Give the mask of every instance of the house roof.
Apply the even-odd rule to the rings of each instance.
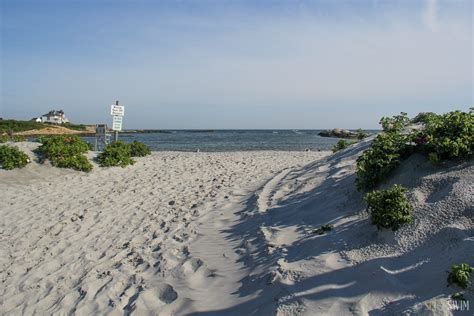
[[[43,116],[60,116],[64,115],[64,111],[62,110],[52,110],[47,113],[42,115]]]

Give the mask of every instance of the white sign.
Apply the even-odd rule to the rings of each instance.
[[[121,131],[122,129],[123,116],[113,116],[113,120],[112,129],[115,131]]]
[[[120,105],[111,105],[111,115],[116,116],[124,116],[124,106]]]

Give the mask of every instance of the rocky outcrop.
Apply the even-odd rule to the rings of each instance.
[[[353,138],[357,138],[357,133],[350,131],[346,129],[342,129],[334,128],[336,129],[321,131],[323,132],[318,133],[319,136],[326,137],[345,138],[351,139]]]

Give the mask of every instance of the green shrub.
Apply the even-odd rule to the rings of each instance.
[[[334,152],[338,152],[336,151],[342,150],[346,148],[352,144],[353,144],[353,142],[349,142],[345,140],[340,140],[333,146],[332,151]]]
[[[150,148],[143,143],[138,141],[133,141],[130,145],[131,149],[131,153],[132,157],[143,157],[151,154],[151,152]]]
[[[317,229],[316,229],[312,232],[315,234],[322,235],[327,232],[331,231],[333,229],[333,225],[329,224],[324,224],[326,225],[323,225]]]
[[[22,168],[26,166],[29,162],[29,157],[23,152],[16,147],[6,145],[2,145],[0,148],[0,163],[3,169],[10,170],[16,168]]]
[[[374,191],[366,194],[364,198],[368,205],[368,211],[370,212],[373,224],[377,225],[378,229],[379,227],[395,230],[399,229],[403,224],[412,222],[412,216],[409,214],[412,209],[405,195],[407,189],[399,185],[394,185],[391,189]]]
[[[381,123],[384,131],[375,138],[370,148],[357,159],[357,187],[360,191],[364,191],[376,188],[381,182],[385,180],[406,156],[414,150],[426,154],[433,163],[440,163],[445,160],[468,159],[474,155],[474,115],[473,111],[467,112],[456,111],[441,115],[437,115],[433,113],[421,113],[414,120],[424,122],[425,127],[422,131],[408,132],[403,131],[410,121],[404,112],[392,118],[382,118]]]
[[[471,273],[474,272],[474,268],[470,266],[470,265],[466,263],[464,263],[457,265],[453,265],[450,273],[449,273],[447,281],[448,281],[448,286],[455,284],[461,288],[463,289],[467,289],[469,287],[470,283]]]
[[[16,142],[22,142],[26,141],[26,137],[22,135],[17,135],[13,136],[13,141]]]
[[[79,137],[75,135],[61,135],[59,136],[44,136],[39,138],[40,143],[43,143],[38,149],[39,152],[44,154],[48,158],[73,156],[73,155],[86,153],[89,149],[88,143],[84,141]]]
[[[36,151],[45,158],[49,158],[53,166],[64,168],[70,168],[76,170],[88,172],[93,168],[91,164],[83,154],[89,150],[89,144],[81,139],[80,137],[73,135],[63,135],[59,136],[54,136],[40,137],[39,140],[42,144]]]
[[[388,133],[381,133],[375,138],[370,148],[364,152],[357,160],[357,174],[356,183],[358,190],[363,191],[374,189],[391,174],[410,151],[411,148],[408,142],[408,136],[393,132]]]
[[[425,123],[425,129],[421,132],[417,134],[417,139],[423,139],[423,143],[418,145],[424,146],[427,153],[432,153],[431,158],[432,162],[438,162],[447,160],[466,159],[473,156],[474,152],[474,113],[468,112],[455,111],[442,115],[431,115]]]
[[[425,123],[432,119],[432,118],[437,116],[438,115],[432,112],[422,112],[417,115],[410,121],[413,123]]]
[[[383,131],[388,133],[391,132],[399,133],[403,131],[408,124],[409,124],[410,120],[407,115],[407,113],[401,112],[400,115],[395,116],[391,117],[383,117],[380,121],[381,126],[382,124]]]
[[[110,144],[105,147],[103,152],[98,155],[97,159],[100,165],[103,167],[119,166],[124,167],[128,165],[132,165],[136,162],[132,158],[132,153],[131,146],[121,141],[117,141]]]
[[[64,123],[60,125],[69,129],[81,131],[85,131],[87,128],[87,126],[82,124],[73,124],[69,122],[66,123]]]
[[[359,191],[367,191],[375,188],[391,174],[401,162],[411,151],[413,146],[410,144],[413,136],[408,133],[403,133],[404,129],[410,121],[406,113],[402,113],[393,117],[383,117],[380,122],[383,128],[384,132],[378,135],[372,143],[371,147],[362,154],[357,160],[357,173],[356,184]]]
[[[6,143],[9,139],[10,138],[6,135],[0,135],[0,143]]]
[[[89,172],[93,169],[92,165],[89,161],[86,156],[82,155],[75,155],[71,156],[65,157],[55,159],[54,163],[54,166],[61,168],[68,168],[80,171]]]
[[[361,141],[368,136],[367,133],[366,133],[361,129],[359,128],[357,131],[357,137],[358,141]]]
[[[32,121],[27,121],[7,120],[0,120],[0,134],[5,132],[7,133],[20,132],[29,130],[40,129],[44,128],[47,126],[45,124]]]
[[[466,301],[466,299],[463,293],[461,292],[457,292],[459,293],[455,293],[451,295],[451,299],[454,300],[462,301]]]

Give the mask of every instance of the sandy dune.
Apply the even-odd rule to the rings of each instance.
[[[448,297],[460,289],[446,287],[447,272],[453,264],[464,262],[474,265],[474,161],[434,168],[424,157],[415,155],[403,163],[386,186],[397,183],[410,188],[409,199],[414,206],[414,223],[395,232],[383,230],[379,231],[370,222],[360,195],[355,188],[355,159],[370,144],[366,142],[302,167],[283,171],[260,188],[253,199],[249,199],[236,224],[226,231],[231,238],[248,250],[239,259],[245,262],[249,276],[241,280],[238,292],[258,294],[250,300],[246,300],[239,305],[215,311],[215,315],[236,314],[240,311],[269,315],[273,314],[290,315],[398,315],[402,314],[451,315],[453,306]],[[314,229],[328,223],[334,225],[334,230],[324,235],[311,233]],[[464,295],[472,301],[472,289]]]
[[[49,135],[64,135],[95,134],[95,125],[87,125],[85,130],[76,130],[68,128],[58,125],[53,125],[40,129],[29,130],[20,132],[13,133],[16,135],[28,136]]]
[[[227,225],[218,217],[244,199],[265,181],[284,169],[304,165],[326,153],[253,152],[246,153],[155,153],[151,156],[139,159],[134,166],[126,168],[95,168],[91,175],[32,163],[26,169],[11,171],[0,171],[0,210],[1,214],[0,263],[2,286],[0,290],[2,314],[41,314],[75,312],[80,315],[99,313],[123,314],[129,312],[157,314],[170,314],[182,308],[208,310],[211,306],[200,300],[202,295],[207,296],[206,285],[218,283],[226,268],[215,271],[207,266],[210,260],[215,265],[215,256],[224,258],[222,253],[201,254],[196,246],[196,255],[190,246],[195,239],[202,241],[200,225],[220,239],[219,230]],[[212,252],[213,236],[208,234],[204,246]],[[234,300],[227,298],[228,304],[214,300],[215,307],[230,306]],[[37,145],[23,142],[22,148],[31,150]]]
[[[359,192],[355,188],[355,159],[369,144],[368,140],[336,154],[304,152],[158,153],[138,160],[137,164],[129,168],[95,169],[90,175],[33,164],[22,170],[0,171],[1,251],[2,306],[4,314],[42,314],[74,312],[79,315],[101,314],[172,315],[348,315],[451,314],[448,297],[457,290],[446,287],[447,272],[452,264],[463,262],[474,264],[474,162],[434,167],[421,156],[413,156],[400,167],[387,185],[398,183],[409,187],[409,198],[414,206],[414,223],[397,231],[379,231],[370,222]],[[313,230],[326,223],[334,224],[334,230],[324,235],[313,234]],[[472,301],[472,289],[465,294]]]

